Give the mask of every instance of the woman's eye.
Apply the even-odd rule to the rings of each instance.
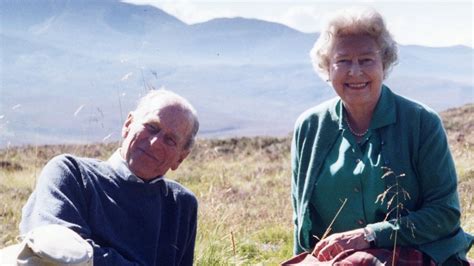
[[[361,65],[370,65],[375,61],[371,58],[364,58],[366,59],[361,59]]]

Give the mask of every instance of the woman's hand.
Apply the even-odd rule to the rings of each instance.
[[[336,233],[331,235],[324,239],[318,242],[313,252],[317,259],[321,261],[327,261],[332,259],[340,253],[347,250],[360,250],[367,249],[371,246],[366,240],[364,236],[364,229],[360,228],[362,229],[357,229],[340,233]]]

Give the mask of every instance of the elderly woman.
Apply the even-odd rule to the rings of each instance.
[[[292,194],[295,230],[295,255],[309,250],[320,261],[329,261],[333,263],[343,260],[344,264],[373,264],[391,262],[394,253],[399,265],[408,260],[408,265],[420,265],[424,263],[451,264],[459,265],[466,261],[466,254],[474,239],[460,228],[460,209],[455,168],[441,120],[435,112],[424,105],[402,97],[392,92],[383,82],[397,59],[397,47],[386,27],[381,15],[373,10],[343,11],[331,19],[315,44],[311,52],[314,67],[322,78],[331,84],[338,96],[304,112],[296,122],[292,146]]]

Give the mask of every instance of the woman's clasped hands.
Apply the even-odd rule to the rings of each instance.
[[[336,233],[329,236],[318,242],[313,251],[313,255],[316,256],[319,261],[327,261],[331,260],[341,253],[344,252],[358,250],[362,250],[370,248],[370,245],[365,238],[364,229],[361,228],[353,230],[340,233]]]

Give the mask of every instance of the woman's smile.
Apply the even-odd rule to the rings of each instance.
[[[363,89],[367,87],[368,87],[369,83],[370,82],[366,82],[362,83],[344,83],[344,85],[346,88],[358,90]]]

